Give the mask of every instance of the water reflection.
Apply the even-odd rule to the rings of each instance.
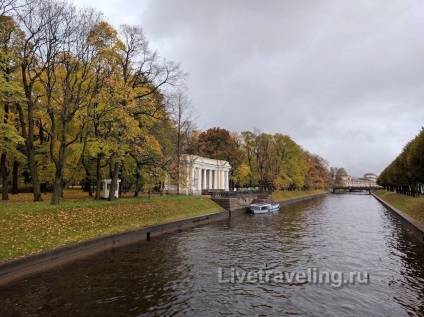
[[[0,308],[0,315],[55,316],[237,316],[243,315],[286,316],[292,315],[315,316],[424,316],[423,292],[424,286],[424,248],[407,235],[395,218],[373,198],[367,195],[332,195],[284,207],[279,213],[265,215],[246,215],[223,222],[111,251],[18,283],[0,291],[3,304]],[[368,271],[371,281],[366,285],[356,284],[335,288],[330,285],[317,285],[306,283],[276,284],[218,283],[218,267],[228,273],[235,269],[246,272],[270,268],[286,272],[305,271],[309,268],[325,271]]]

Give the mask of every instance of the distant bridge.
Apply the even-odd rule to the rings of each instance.
[[[378,186],[334,186],[331,188],[331,192],[335,195],[336,191],[345,192],[361,192],[365,191],[371,194],[371,190],[376,190],[382,188]]]

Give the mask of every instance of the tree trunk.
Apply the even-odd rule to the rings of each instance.
[[[8,181],[9,171],[6,164],[7,153],[6,152],[2,152],[0,162],[0,173],[2,180],[2,200],[9,200],[8,193]],[[3,122],[6,126],[8,124],[9,112],[9,106],[7,102],[4,106],[4,117]],[[4,137],[2,142],[8,142],[8,139]]]
[[[100,200],[101,198],[101,192],[100,194],[101,186],[101,158],[99,153],[96,159],[96,189],[95,200]]]
[[[15,159],[13,164],[12,179],[12,193],[13,195],[18,194],[18,178],[19,162],[16,160]]]
[[[59,151],[59,156],[60,158],[58,162],[55,162],[56,167],[55,176],[53,187],[53,192],[51,202],[51,204],[55,205],[59,205],[60,201],[60,198],[63,197],[63,191],[64,187],[63,180],[63,171],[64,167],[63,162],[63,150],[62,145]]]
[[[9,173],[8,169],[6,165],[6,153],[2,153],[0,161],[0,166],[2,181],[2,200],[9,200],[8,193],[8,177]]]
[[[84,162],[84,160],[82,160],[83,165],[86,173],[86,180],[88,180],[88,186],[86,181],[84,181],[84,185],[83,189],[85,190],[88,189],[89,198],[93,196],[92,189],[92,184],[91,177],[89,169]]]
[[[60,174],[58,176],[56,173],[53,189],[53,193],[51,201],[51,204],[55,205],[59,205],[60,201],[60,198],[62,194],[62,178]]]
[[[53,193],[51,201],[51,204],[55,205],[59,205],[60,201],[60,198],[63,197],[64,182],[63,181],[63,173],[65,165],[66,159],[66,144],[62,143],[59,148],[58,158],[54,161],[55,165],[55,178],[53,188]],[[62,133],[62,134],[66,133],[65,127],[64,126]]]
[[[180,186],[181,178],[180,180],[181,175],[180,166],[181,153],[180,142],[180,132],[181,130],[180,123],[179,121],[178,127],[178,131],[177,148],[177,195],[180,195]],[[149,194],[149,199],[150,197],[150,192]]]
[[[117,184],[120,168],[120,163],[118,162],[114,164],[114,166],[113,175],[110,186],[109,199],[107,200],[112,201],[116,200],[115,193],[115,192],[117,188]]]
[[[35,158],[35,149],[33,145],[33,143],[28,141],[27,143],[28,157],[28,164],[32,181],[34,201],[43,201],[41,194],[40,182],[38,177],[37,166]]]
[[[30,172],[33,187],[33,191],[34,201],[43,201],[41,194],[40,183],[38,176],[36,160],[35,159],[34,131],[34,105],[32,100],[33,96],[32,87],[32,83],[28,83],[28,78],[26,70],[26,63],[22,63],[21,67],[22,71],[23,85],[24,88],[27,106],[27,111],[26,109],[27,116],[25,117],[23,108],[18,104],[17,105],[20,120],[22,137],[25,139],[25,144],[27,148],[27,152],[28,164]]]
[[[140,178],[140,174],[138,170],[137,170],[136,177],[135,188],[134,197],[138,197],[142,186],[141,187]],[[138,169],[138,167],[136,168]]]
[[[89,178],[89,184],[88,189],[89,187],[89,194],[88,192],[90,198],[91,197],[93,196],[92,188],[92,185],[91,178]]]

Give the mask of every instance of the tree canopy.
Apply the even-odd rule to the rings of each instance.
[[[413,193],[417,193],[424,183],[424,128],[422,128],[420,132],[411,140],[405,145],[402,151],[383,171],[378,178],[377,183],[382,186],[402,192],[410,194]]]
[[[330,181],[328,162],[319,156],[306,151],[289,137],[278,133],[274,135],[245,131],[239,134],[235,133],[231,134],[228,130],[214,127],[196,135],[188,149],[189,153],[217,159],[227,160],[231,166],[231,181],[233,187],[259,187],[264,190],[322,189],[328,186]]]
[[[186,84],[187,75],[176,62],[167,60],[151,48],[142,28],[137,25],[122,25],[116,28],[108,23],[101,12],[87,8],[79,9],[68,1],[45,0],[18,1],[12,0],[0,0],[0,173],[2,180],[2,199],[7,200],[11,182],[14,194],[23,183],[33,192],[35,202],[42,200],[42,192],[48,190],[53,192],[51,204],[59,204],[64,191],[70,184],[81,183],[90,196],[100,199],[101,179],[112,178],[109,199],[113,200],[117,178],[121,179],[123,188],[133,190],[135,195],[144,189],[161,188],[166,178],[174,178],[178,183],[179,157],[185,153],[229,161],[232,167],[231,174],[232,187],[258,186],[264,189],[301,189],[324,188],[329,180],[329,169],[325,160],[304,150],[287,135],[246,132],[236,133],[217,127],[198,132],[191,102],[187,95]],[[412,156],[411,161],[420,159]]]

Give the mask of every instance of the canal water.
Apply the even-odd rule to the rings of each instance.
[[[424,316],[424,247],[407,233],[393,216],[370,195],[328,195],[287,206],[277,213],[260,215],[242,215],[229,221],[216,223],[110,251],[19,282],[0,290],[0,316]]]

